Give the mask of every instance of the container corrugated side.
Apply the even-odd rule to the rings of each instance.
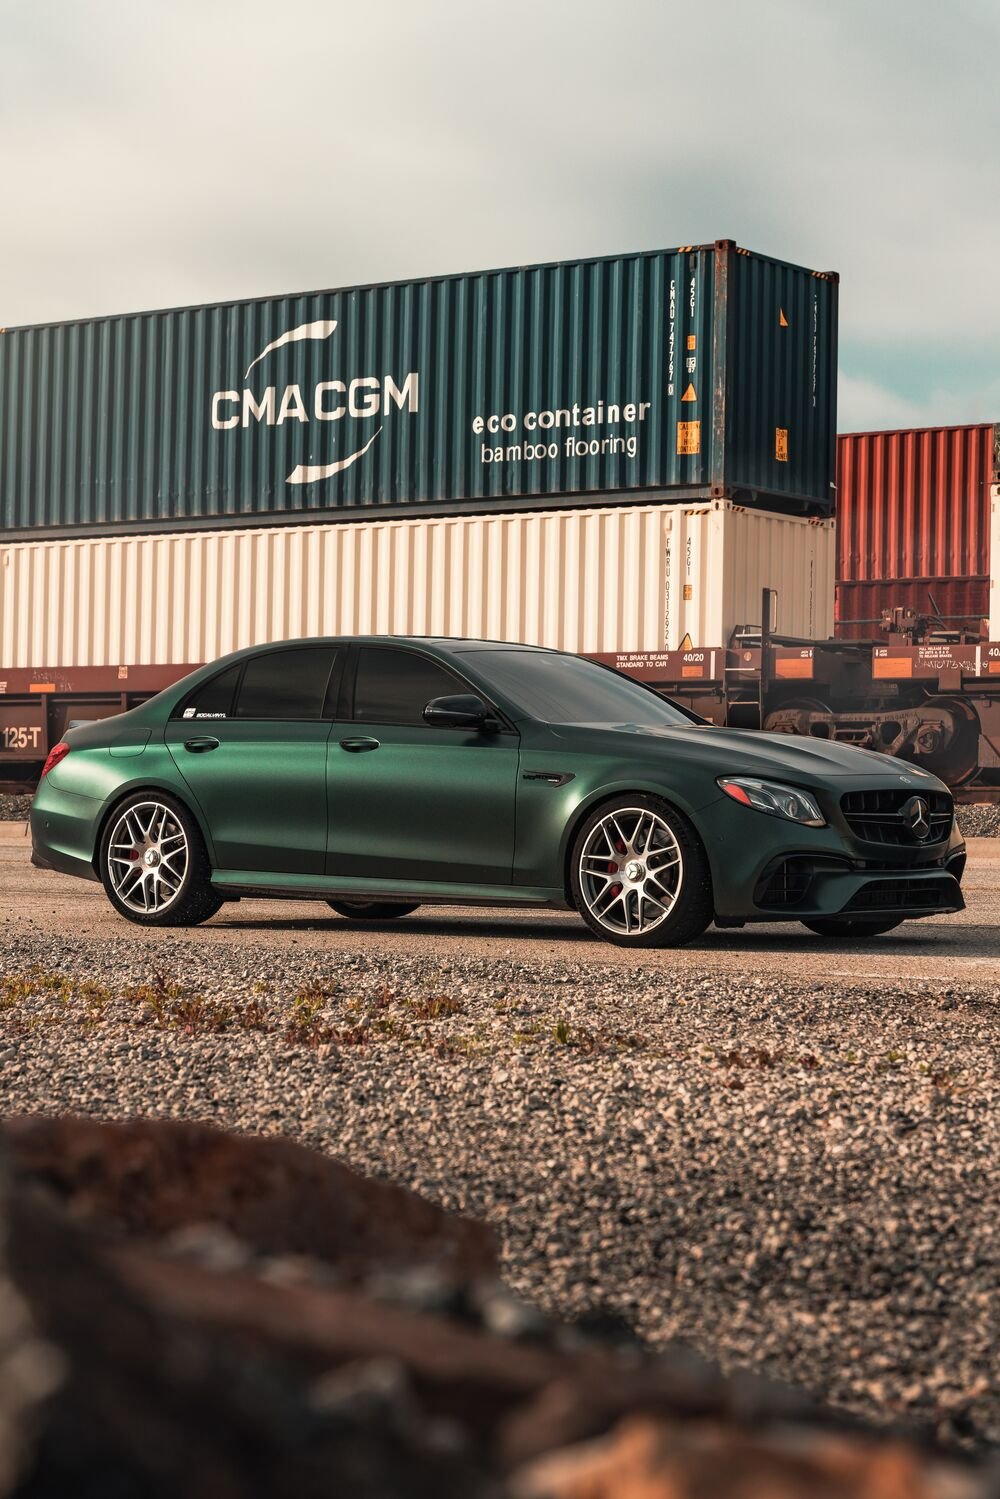
[[[832,633],[834,609],[835,524],[748,510],[719,502],[705,507],[674,506],[663,512],[666,561],[664,590],[665,650],[726,645],[733,630],[741,625],[760,626],[763,587],[774,589],[778,595],[771,622],[777,633],[805,638],[826,638]]]
[[[725,465],[750,492],[785,494],[804,492],[815,496],[817,513],[832,514],[835,494],[838,319],[838,280],[834,274],[804,271],[787,263],[737,249],[728,261],[729,293],[726,325],[728,412]],[[725,274],[720,264],[716,276]]]
[[[974,633],[981,629],[981,621],[989,615],[990,585],[988,578],[922,578],[885,581],[838,581],[836,589],[836,636],[846,639],[881,639],[880,623],[883,611],[898,608],[913,609],[916,613],[933,617],[937,608],[946,629],[966,628]]]
[[[980,425],[844,434],[838,440],[837,514],[839,546],[837,582],[885,581],[952,578],[985,581],[989,574],[989,496],[991,483],[1000,480],[1000,426]]]
[[[583,653],[654,651],[679,647],[685,633],[698,645],[724,645],[734,624],[759,620],[761,587],[778,588],[783,631],[810,634],[833,599],[833,523],[762,514],[719,503],[694,509],[648,506],[403,521],[19,543],[0,546],[0,667],[57,668],[202,662],[243,646],[302,635],[379,633],[465,635],[546,645]],[[697,568],[686,578],[689,557]]]
[[[196,522],[250,524],[266,516],[302,521],[364,508],[490,506],[562,501],[586,504],[590,495],[647,491],[656,498],[729,496],[768,509],[768,500],[828,513],[832,503],[837,281],[725,243],[20,329],[0,333],[0,530],[166,529]]]

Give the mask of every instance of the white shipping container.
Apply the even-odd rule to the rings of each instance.
[[[687,638],[695,649],[726,644],[733,629],[740,624],[760,625],[763,587],[774,589],[779,597],[772,607],[771,629],[783,635],[825,640],[833,631],[836,556],[834,521],[812,520],[741,508],[726,501],[690,507],[664,507],[664,649],[677,650]]]
[[[212,531],[17,543],[0,546],[0,669],[197,663],[252,644],[307,635],[362,634],[463,635],[542,644],[585,654],[678,649],[687,635],[695,647],[724,645],[735,625],[760,621],[762,586],[779,592],[776,626],[784,634],[825,637],[832,632],[835,558],[833,523],[780,516],[718,501],[694,506],[657,505]]]

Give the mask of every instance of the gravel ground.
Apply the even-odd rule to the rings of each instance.
[[[957,814],[959,826],[965,837],[1000,837],[1000,804],[972,804],[959,806]]]
[[[751,1365],[869,1417],[934,1422],[944,1439],[1000,1444],[1000,1394],[995,1377],[1000,1279],[996,1224],[1000,1187],[996,1093],[998,1006],[996,989],[788,982],[752,960],[740,975],[657,968],[589,969],[570,961],[426,960],[382,953],[378,936],[345,954],[275,952],[258,943],[228,950],[179,939],[166,952],[153,937],[83,940],[9,932],[0,950],[0,1106],[6,1111],[193,1117],[245,1130],[288,1134],[496,1225],[507,1279],[516,1291],[563,1315],[600,1305],[624,1315],[654,1346],[681,1339],[730,1367]]]
[[[0,821],[22,821],[26,819],[29,812],[32,799],[32,795],[16,795],[0,794]]]

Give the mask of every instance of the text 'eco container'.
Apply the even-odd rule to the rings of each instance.
[[[676,650],[689,635],[693,647],[724,646],[735,625],[760,621],[762,587],[776,588],[781,631],[802,636],[827,635],[833,619],[834,523],[739,509],[725,501],[694,507],[646,505],[468,517],[26,542],[0,545],[0,658],[7,669],[187,664],[208,661],[239,647],[300,636],[374,633],[486,637],[598,654]]]
[[[4,532],[128,530],[329,518],[362,508],[377,514],[408,505],[440,511],[586,502],[588,496],[645,492],[650,500],[716,498],[807,514],[830,513],[834,494],[837,279],[720,243],[705,246],[9,330],[0,335],[0,527]]]

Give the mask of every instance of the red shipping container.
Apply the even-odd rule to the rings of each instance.
[[[877,620],[884,608],[907,606],[929,613],[928,589],[933,594],[943,616],[973,619],[988,612],[990,485],[1000,480],[1000,424],[843,434],[838,440],[837,519],[838,548],[836,633],[854,636],[877,633],[877,627],[854,622]]]

